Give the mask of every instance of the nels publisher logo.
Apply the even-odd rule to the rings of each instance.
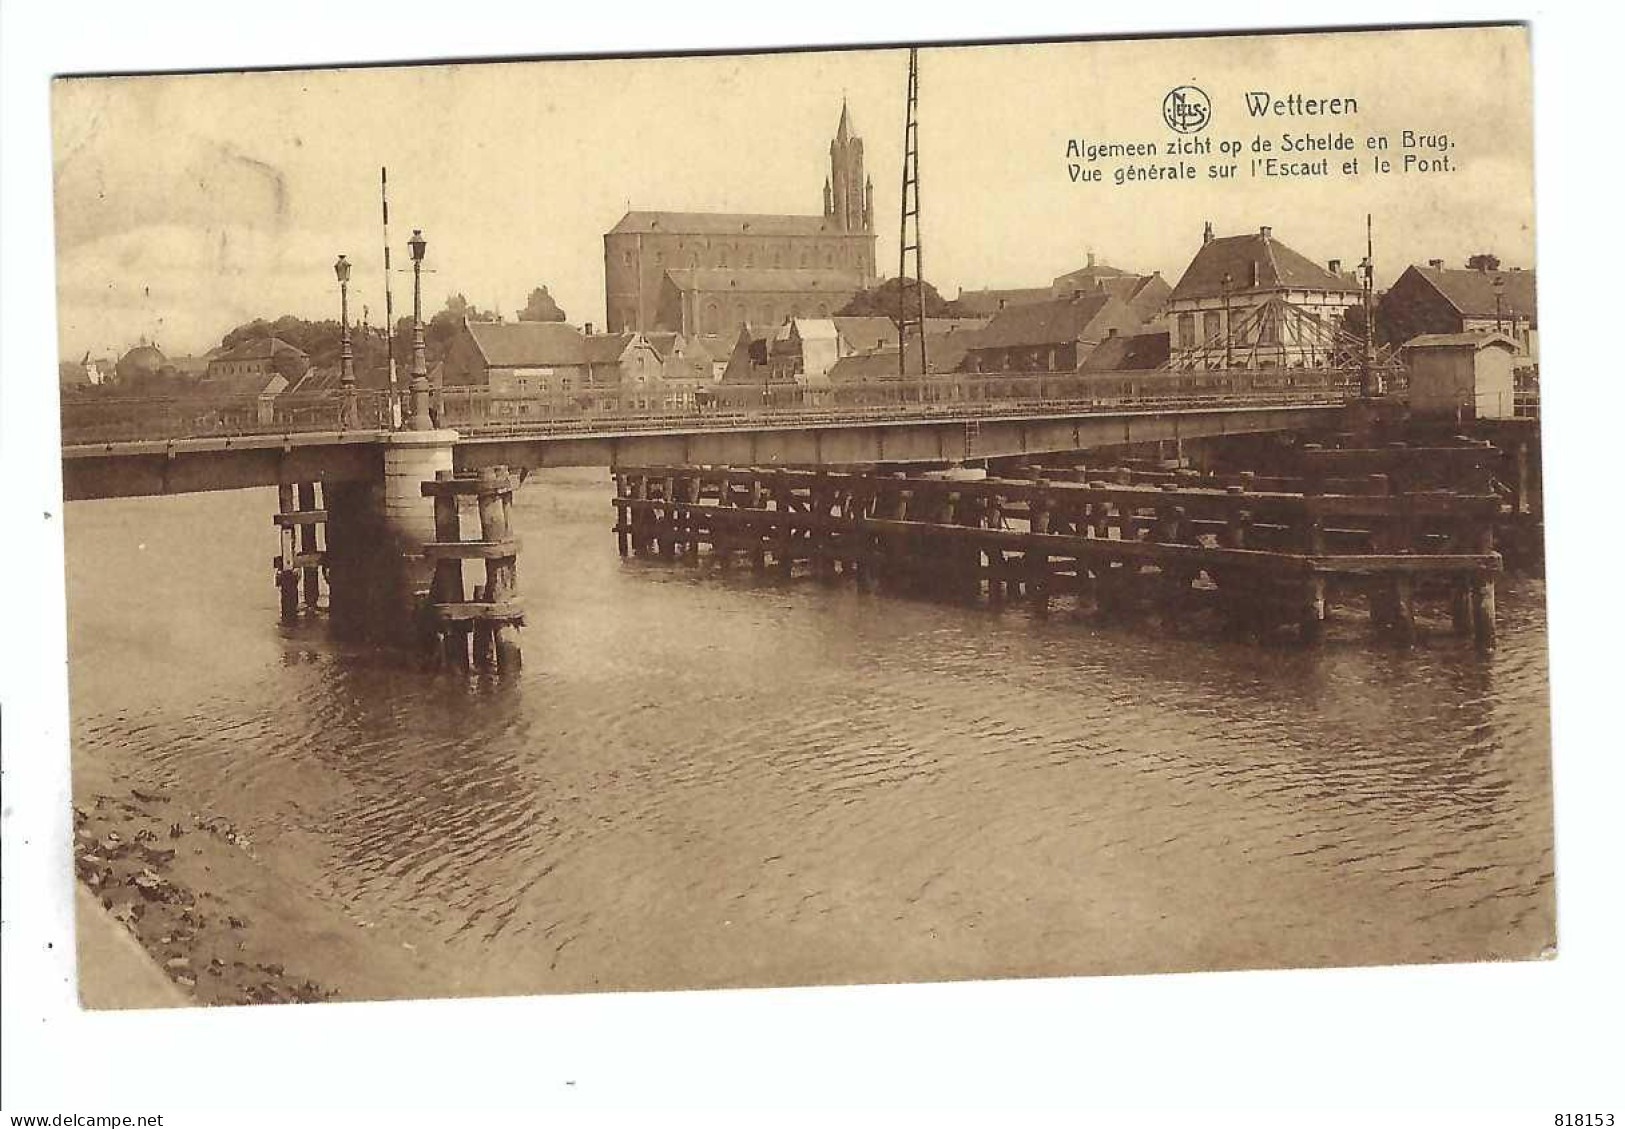
[[[1165,97],[1162,106],[1162,115],[1166,125],[1176,132],[1183,134],[1197,133],[1206,127],[1211,117],[1211,106],[1208,96],[1200,88],[1190,85],[1174,87]]]

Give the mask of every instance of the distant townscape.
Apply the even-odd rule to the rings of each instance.
[[[1159,272],[1106,263],[1091,251],[1075,270],[1020,288],[961,288],[951,300],[922,282],[923,317],[899,334],[901,287],[877,274],[873,183],[864,170],[864,145],[843,102],[817,214],[791,215],[629,210],[605,235],[603,322],[570,319],[539,284],[513,319],[477,309],[457,293],[423,326],[430,385],[440,394],[460,389],[524,403],[512,411],[687,412],[724,404],[818,405],[843,386],[904,380],[949,381],[969,375],[1324,368],[1347,363],[1367,342],[1360,267],[1292,247],[1267,222],[1245,233],[1192,232],[1193,257],[1172,287]],[[65,399],[181,399],[246,424],[274,424],[281,403],[340,390],[341,322],[282,317],[235,326],[204,355],[170,355],[158,341],[136,341],[118,359],[83,356],[62,361],[59,382]],[[1535,274],[1483,252],[1456,266],[1434,259],[1409,265],[1386,291],[1373,293],[1371,341],[1390,355],[1461,335],[1502,336],[1525,383],[1539,373]],[[356,386],[375,391],[391,388],[391,358],[402,388],[413,328],[409,316],[392,326],[350,326]]]

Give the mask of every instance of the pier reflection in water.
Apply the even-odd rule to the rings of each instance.
[[[1529,957],[1553,940],[1553,869],[1543,586],[1525,579],[1503,584],[1500,648],[1488,657],[1443,633],[1406,652],[1371,640],[1363,614],[1346,613],[1317,650],[1179,637],[1071,616],[948,604],[615,555],[608,475],[588,470],[541,474],[518,494],[514,513],[530,627],[518,676],[429,674],[331,638],[322,620],[281,627],[269,567],[274,490],[75,504],[66,514],[74,755],[129,786],[161,788],[242,828],[265,866],[353,917],[412,940],[435,973],[400,995],[864,981]]]

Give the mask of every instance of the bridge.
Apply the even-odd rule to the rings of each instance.
[[[513,398],[485,402],[480,413],[442,411],[437,443],[448,448],[460,471],[500,465],[527,471],[546,467],[673,463],[824,466],[962,461],[1334,426],[1347,402],[1340,388],[1318,387],[1239,395],[1220,392],[938,402],[916,400],[877,404],[543,417],[540,405]],[[221,427],[219,418],[175,411],[170,404],[159,418],[120,420],[115,428],[64,421],[63,470],[65,500],[157,495],[298,483],[376,481],[382,476],[385,450],[403,443],[421,446],[420,433],[370,426],[339,430],[333,415],[288,412],[257,426]],[[73,441],[97,433],[112,435],[100,441]]]
[[[1343,383],[1283,378],[1270,388],[1222,387],[1227,378],[1165,377],[1116,381],[978,377],[974,389],[900,385],[787,405],[690,404],[678,411],[606,412],[513,397],[415,399],[406,429],[385,427],[393,408],[376,396],[358,405],[355,398],[220,405],[147,403],[132,412],[104,402],[64,411],[63,480],[66,501],[119,498],[277,486],[280,510],[272,516],[283,550],[274,562],[286,616],[316,605],[324,578],[334,624],[356,624],[362,634],[407,641],[416,623],[438,559],[500,558],[509,577],[517,544],[504,536],[465,544],[436,526],[455,526],[456,500],[440,507],[432,491],[452,491],[451,480],[502,466],[519,478],[536,469],[567,466],[706,465],[817,467],[941,464],[1278,432],[1338,430],[1349,410]],[[484,606],[478,597],[463,610],[476,616]],[[507,505],[482,504],[482,519]]]

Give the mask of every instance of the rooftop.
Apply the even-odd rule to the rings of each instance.
[[[1202,246],[1173,290],[1171,300],[1216,296],[1224,292],[1239,293],[1286,289],[1316,290],[1357,293],[1359,286],[1347,276],[1335,274],[1276,239],[1267,227],[1255,233],[1214,238]]]
[[[828,270],[807,270],[776,268],[674,268],[665,272],[679,290],[709,292],[736,290],[744,292],[801,292],[818,291],[846,294],[863,288],[862,276],[856,272]]]
[[[466,327],[487,365],[495,367],[560,364],[585,364],[586,356],[582,334],[574,327],[560,322],[526,322],[502,323],[468,322]]]
[[[764,235],[775,236],[848,234],[837,227],[833,218],[816,215],[651,211],[627,211],[608,234],[655,233],[694,235]]]
[[[973,349],[1041,345],[1078,341],[1086,337],[1089,327],[1108,306],[1114,303],[1121,309],[1121,301],[1108,293],[1096,291],[1042,302],[1008,306],[993,317],[986,327],[978,331],[968,347]]]
[[[1413,266],[1413,270],[1434,287],[1462,316],[1492,318],[1497,314],[1496,279],[1501,280],[1500,309],[1504,316],[1514,315],[1527,319],[1534,317],[1536,304],[1536,280],[1534,271],[1516,270],[1489,271]]]

